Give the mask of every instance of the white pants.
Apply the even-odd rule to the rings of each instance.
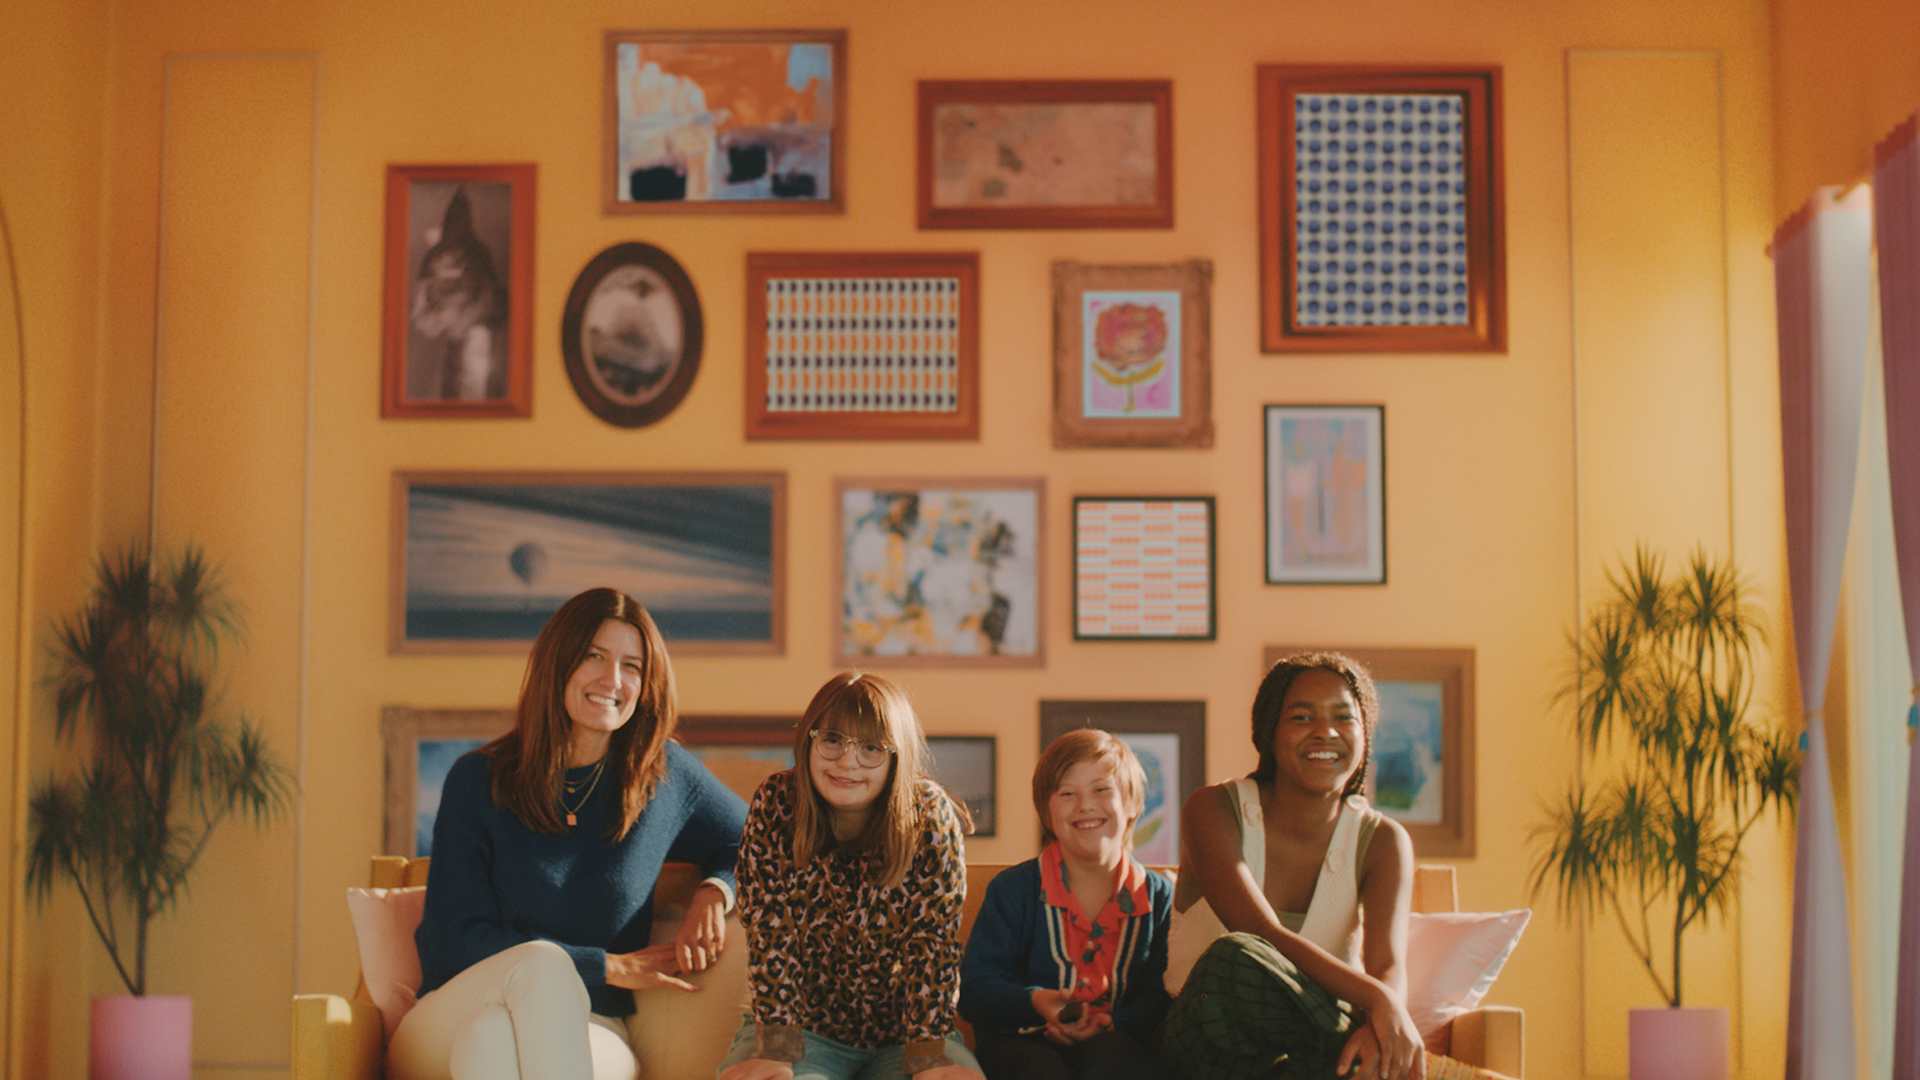
[[[387,1054],[388,1074],[398,1080],[637,1080],[638,1068],[623,1022],[590,1013],[588,993],[567,953],[555,944],[536,941],[516,946],[476,963],[418,1001],[396,1030]]]

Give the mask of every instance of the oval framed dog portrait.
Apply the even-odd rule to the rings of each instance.
[[[569,379],[584,405],[595,415],[615,426],[637,428],[657,423],[673,411],[685,397],[697,373],[703,345],[703,317],[693,283],[678,262],[662,249],[640,242],[621,242],[601,252],[586,265],[571,288],[561,319],[561,349]]]

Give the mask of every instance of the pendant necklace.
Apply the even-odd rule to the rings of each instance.
[[[577,812],[582,809],[595,788],[604,768],[606,759],[604,755],[596,763],[591,774],[579,781],[563,781],[565,792],[561,799],[563,809],[566,810],[566,822],[569,827],[577,825]],[[566,795],[571,795],[580,790],[579,800],[571,807],[567,806]]]

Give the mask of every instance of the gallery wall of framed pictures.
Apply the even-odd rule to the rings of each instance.
[[[1205,702],[1098,701],[1100,679],[1050,683],[1049,666],[1065,655],[1077,671],[1164,669],[1177,694],[1182,650],[1223,648],[1300,586],[1388,587],[1385,406],[1341,395],[1248,396],[1241,377],[1222,381],[1222,333],[1214,314],[1215,251],[1168,261],[1165,243],[1096,244],[1177,228],[1175,81],[1168,79],[919,79],[897,108],[914,141],[892,149],[885,181],[911,197],[913,244],[868,245],[847,220],[862,198],[848,101],[865,92],[845,28],[762,30],[609,30],[602,36],[600,205],[547,195],[543,214],[604,217],[621,237],[562,257],[573,282],[557,312],[533,311],[535,165],[391,165],[388,170],[382,417],[441,421],[457,443],[468,419],[535,419],[566,402],[534,401],[536,333],[550,339],[577,405],[644,463],[650,448],[714,446],[721,461],[764,461],[766,469],[516,468],[481,451],[460,470],[400,467],[391,474],[388,585],[389,652],[402,656],[523,653],[544,618],[577,586],[617,583],[649,605],[677,656],[811,672],[857,666],[935,682],[952,670],[1040,695],[1040,731],[1062,727],[1067,706],[1120,725],[1187,774],[1205,762]],[[1499,69],[1263,65],[1247,109],[1258,147],[1260,197],[1244,214],[1260,246],[1260,350],[1287,355],[1505,349]],[[1471,682],[1471,651],[1436,678],[1445,686],[1444,820],[1419,824],[1437,854],[1471,853]],[[932,720],[936,756],[994,837],[999,769],[1026,758],[994,749],[1012,719]],[[803,244],[700,240],[677,221],[723,222],[730,215],[810,222]],[[1011,297],[995,275],[1034,275],[980,238],[999,232],[1034,236],[1051,272],[1047,295]],[[693,723],[745,757],[723,765],[757,773],[779,756],[759,721]],[[1047,303],[1052,341],[993,342],[997,305]],[[1013,474],[970,468],[1038,435],[1052,445]],[[469,712],[427,709],[421,722],[466,731]],[[1154,708],[1196,706],[1167,731]],[[712,272],[717,258],[744,270],[737,286]],[[794,703],[771,695],[751,706],[776,716]],[[1412,650],[1373,652],[1396,673]],[[690,401],[709,419],[688,428]]]

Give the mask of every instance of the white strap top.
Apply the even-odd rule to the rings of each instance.
[[[1362,820],[1368,816],[1369,804],[1361,795],[1347,797],[1322,864],[1299,934],[1352,966],[1358,967],[1361,943],[1358,892],[1358,849]],[[1177,995],[1194,963],[1212,942],[1228,932],[1203,896],[1184,912],[1175,909],[1169,934],[1169,962],[1165,981],[1168,992]],[[1266,862],[1264,825],[1258,790],[1252,778],[1240,778],[1226,788],[1240,816],[1242,857],[1253,876],[1256,887],[1263,891]]]

